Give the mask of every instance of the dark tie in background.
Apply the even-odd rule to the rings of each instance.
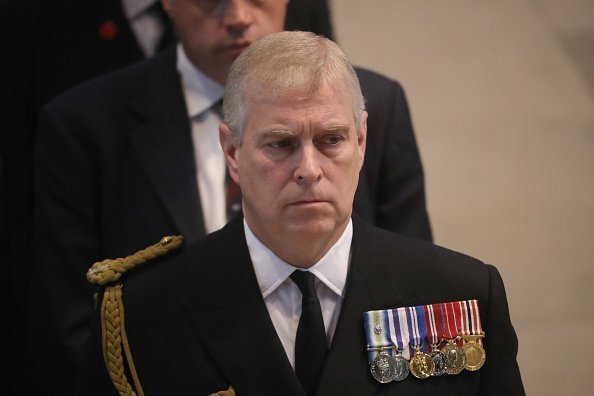
[[[176,38],[172,21],[163,8],[161,1],[156,1],[150,8],[159,18],[162,24],[164,30],[160,40],[159,41],[157,47],[157,52],[161,51],[165,49],[171,45],[176,42]]]
[[[241,193],[240,186],[230,177],[229,172],[227,167],[226,169],[226,201],[227,219],[230,220],[240,211],[241,207],[242,194]]]
[[[298,286],[302,294],[302,311],[297,330],[295,348],[295,371],[307,395],[313,395],[317,385],[319,377],[323,368],[328,348],[327,343],[326,335],[320,303],[314,285],[315,277],[311,272],[296,270],[289,276]]]
[[[240,187],[230,176],[228,166],[225,169],[225,182],[226,204],[226,212],[228,221],[232,219],[241,210],[242,195]],[[224,119],[223,110],[223,100],[221,99],[212,105],[212,110],[217,113],[222,121]]]

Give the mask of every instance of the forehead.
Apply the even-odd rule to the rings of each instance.
[[[228,10],[229,7],[233,5],[229,0],[170,0],[171,5],[180,5],[190,7],[196,11],[215,19],[223,17]],[[238,0],[240,6],[245,7],[241,10],[246,11],[255,12],[267,15],[267,17],[282,18],[284,23],[284,17],[287,11],[288,3],[289,0]]]
[[[350,91],[346,88],[346,84],[341,84],[332,85],[324,82],[320,88],[312,92],[306,89],[293,90],[289,89],[281,90],[259,88],[248,91],[246,95],[246,128],[272,123],[285,124],[289,125],[306,121],[310,123],[322,123],[335,122],[343,124],[355,124]]]

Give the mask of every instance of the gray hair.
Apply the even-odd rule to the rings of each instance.
[[[287,95],[298,98],[307,99],[313,95],[326,83],[333,87],[346,86],[351,94],[353,113],[359,135],[362,115],[365,110],[365,104],[357,76],[349,60],[336,44],[328,39],[309,32],[288,31],[271,34],[254,42],[232,64],[227,80],[224,97],[225,124],[229,126],[236,144],[241,145],[243,134],[243,129],[248,105],[246,97],[247,92],[276,97]]]

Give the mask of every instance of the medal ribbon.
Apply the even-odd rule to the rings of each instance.
[[[474,299],[475,300],[468,300],[464,302],[466,309],[467,314],[469,318],[470,323],[469,334],[472,335],[479,335],[483,334],[478,304],[478,300]],[[479,338],[476,342],[482,345],[482,338]]]
[[[408,346],[410,338],[409,333],[409,328],[408,324],[407,311],[406,313],[407,308],[403,307],[396,309],[399,327],[400,327],[400,341],[403,347],[398,346],[400,351],[401,351],[402,355],[405,359],[410,360],[410,350]]]
[[[445,339],[454,339],[457,337],[458,333],[455,322],[454,316],[453,303],[444,303],[445,312],[446,324],[444,335]]]
[[[421,335],[421,328],[419,318],[417,312],[416,307],[408,307],[406,309],[408,324],[410,344],[411,349],[411,354],[415,353],[414,352],[414,348],[421,346],[425,336],[425,334]],[[424,327],[424,317],[423,319],[423,329]]]
[[[374,311],[369,311],[364,313],[364,323],[367,342],[367,348],[379,348],[376,350],[368,350],[368,358],[370,363],[380,352],[380,348],[389,346],[394,344],[390,341],[390,333],[388,319],[388,310],[378,310]],[[385,351],[391,354],[389,348]],[[375,330],[379,328],[379,332]]]
[[[433,304],[432,306],[435,317],[437,330],[438,330],[438,336],[441,342],[441,338],[444,338],[446,326],[445,311],[445,306],[444,302],[439,304]]]
[[[429,353],[431,349],[429,343],[424,341],[427,339],[428,329],[426,325],[427,321],[425,313],[425,306],[415,306],[414,309],[416,314],[418,325],[418,331],[421,344],[421,350],[426,353]]]
[[[402,352],[405,347],[405,342],[403,341],[402,328],[398,314],[398,310],[394,309],[390,311],[390,322],[394,330],[393,335],[395,343],[397,346],[398,351]]]
[[[423,306],[425,316],[425,320],[427,331],[427,337],[428,343],[432,346],[437,346],[441,340],[442,330],[438,328],[438,323],[436,322],[436,318],[434,305],[431,304]]]
[[[364,313],[364,323],[368,350],[368,356],[370,363],[381,351],[394,356],[396,347],[405,359],[410,360],[416,346],[420,346],[423,352],[429,353],[432,345],[439,345],[441,338],[450,339],[455,339],[460,335],[479,335],[483,332],[479,313],[478,300],[470,300],[392,309],[369,311]],[[478,338],[477,343],[482,344],[482,340]]]
[[[470,335],[470,327],[469,314],[466,308],[466,301],[458,301],[454,303],[457,318],[459,318],[458,325],[459,334],[464,335]]]
[[[464,320],[464,314],[463,310],[460,305],[461,301],[453,302],[450,303],[452,307],[453,312],[454,324],[454,328],[457,335],[463,334],[465,325]],[[464,342],[461,338],[456,342],[460,348]]]

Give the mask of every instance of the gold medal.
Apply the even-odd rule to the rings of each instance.
[[[435,366],[433,360],[431,356],[421,351],[419,346],[414,347],[416,350],[415,355],[411,358],[410,365],[410,371],[416,378],[423,379],[430,377],[434,370]]]
[[[480,369],[484,364],[486,360],[486,353],[484,349],[481,345],[477,343],[477,340],[484,337],[484,333],[478,335],[463,335],[462,338],[467,342],[463,345],[462,350],[466,357],[465,369],[471,371],[475,371]]]

